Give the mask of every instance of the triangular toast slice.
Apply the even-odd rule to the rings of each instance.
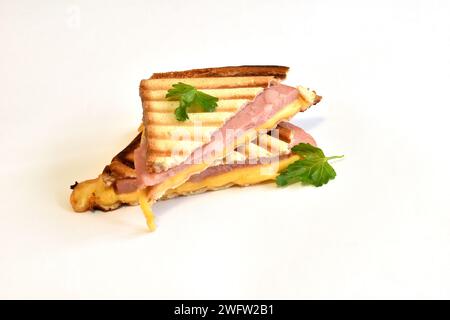
[[[268,86],[285,78],[289,67],[282,66],[242,66],[236,67],[207,68],[165,73],[155,73],[147,80],[141,80],[140,91],[144,113],[145,135],[147,144],[146,157],[146,165],[148,172],[162,172],[181,164],[195,149],[210,141],[212,134],[216,131],[244,105],[252,100]],[[219,99],[215,112],[203,112],[189,113],[189,119],[182,122],[176,119],[174,112],[179,105],[179,101],[168,101],[165,97],[169,89],[175,84],[181,82],[193,86],[203,92]]]

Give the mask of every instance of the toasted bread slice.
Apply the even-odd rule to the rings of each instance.
[[[167,170],[181,163],[197,148],[209,141],[213,132],[219,128],[243,106],[250,101],[265,88],[270,84],[286,77],[288,67],[280,66],[240,66],[238,67],[231,67],[196,69],[184,71],[160,73],[153,74],[150,79],[141,81],[140,92],[144,113],[145,134],[147,142],[147,158],[146,162],[148,172],[159,172]],[[205,93],[218,98],[218,105],[215,112],[207,112],[189,113],[189,119],[180,123],[176,118],[174,112],[178,105],[179,101],[166,101],[165,96],[172,85],[180,82],[186,83],[193,86]]]
[[[295,155],[290,154],[290,147],[294,144],[301,142],[315,143],[311,136],[289,123],[281,123],[277,128],[279,137],[274,136],[270,133],[261,134],[257,140],[238,150],[233,151],[229,156],[227,163],[230,163],[230,159],[234,159],[240,163],[231,165],[220,162],[198,175],[192,177],[182,185],[174,189],[168,190],[163,197],[165,199],[185,195],[226,188],[232,186],[245,186],[275,179],[276,175],[291,163],[299,158]],[[117,184],[135,182],[136,176],[133,153],[140,143],[141,132],[137,137],[123,150],[113,158],[110,164],[106,166],[101,175],[95,179],[85,181],[72,186],[73,190],[70,199],[74,211],[81,212],[97,209],[105,211],[113,210],[123,205],[136,205],[138,201],[138,193],[132,189],[128,192],[118,192]],[[274,156],[279,156],[281,161],[260,161],[266,159],[270,159]]]

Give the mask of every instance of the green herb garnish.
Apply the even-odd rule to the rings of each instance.
[[[179,121],[184,121],[189,119],[188,112],[211,112],[215,111],[217,104],[218,98],[212,96],[198,90],[194,87],[190,85],[183,83],[179,82],[179,83],[172,85],[173,89],[169,89],[165,97],[169,100],[176,100],[180,102],[179,108],[178,106],[175,111],[176,119]]]
[[[328,161],[334,159],[342,158],[344,156],[338,156],[326,157],[321,149],[305,143],[300,143],[291,149],[294,153],[298,154],[301,158],[288,166],[285,170],[284,169],[276,179],[277,186],[286,186],[297,182],[301,182],[305,184],[310,184],[318,187],[327,183],[336,177],[336,173],[335,171]]]

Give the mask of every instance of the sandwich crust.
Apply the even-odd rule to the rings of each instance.
[[[272,76],[278,79],[285,79],[289,68],[285,66],[269,65],[262,65],[258,66],[252,65],[244,65],[240,66],[230,66],[222,67],[204,68],[181,71],[164,72],[160,73],[154,73],[149,79],[159,79],[182,78],[192,78],[215,77],[244,77],[267,76]]]

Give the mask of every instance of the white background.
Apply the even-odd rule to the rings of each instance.
[[[444,1],[128,1],[0,1],[0,164],[0,298],[450,298],[450,230],[449,181],[450,1]],[[157,203],[155,207],[159,229],[149,234],[139,208],[123,208],[111,213],[73,214],[68,200],[70,183],[96,177],[110,160],[135,134],[141,118],[138,82],[156,72],[200,67],[245,64],[279,64],[292,67],[287,83],[315,88],[324,98],[320,104],[293,120],[312,134],[328,155],[345,154],[345,159],[334,163],[338,178],[322,188],[295,186],[278,190],[273,184],[211,193]]]

